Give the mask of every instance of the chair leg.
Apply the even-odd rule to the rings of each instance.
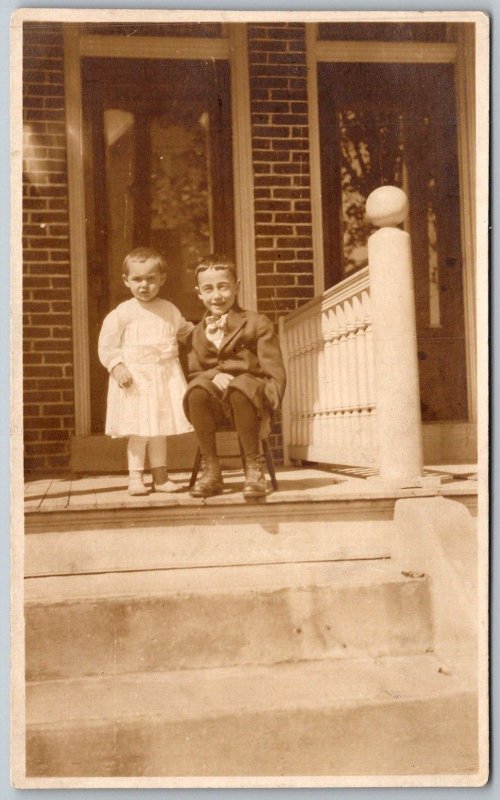
[[[194,463],[188,488],[191,489],[195,484],[201,464],[202,458],[201,448],[198,448],[196,454]]]
[[[267,439],[262,439],[262,445],[267,467],[270,477],[272,486],[274,491],[278,491],[278,484],[275,472],[274,464],[272,454]]]

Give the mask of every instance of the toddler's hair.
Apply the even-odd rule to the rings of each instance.
[[[123,263],[123,274],[127,276],[130,262],[135,261],[142,262],[151,261],[153,267],[158,267],[162,275],[167,272],[167,266],[166,261],[159,251],[149,247],[140,246],[134,249],[129,253],[126,256]]]
[[[211,254],[203,257],[198,263],[195,270],[196,278],[200,273],[209,269],[226,270],[231,273],[236,282],[238,278],[234,262],[228,257],[222,254]]]

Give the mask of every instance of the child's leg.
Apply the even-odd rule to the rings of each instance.
[[[149,460],[153,478],[153,483],[155,491],[171,492],[177,490],[178,486],[169,479],[167,465],[167,459],[166,436],[151,437],[148,441],[148,448]]]
[[[166,453],[166,436],[157,436],[155,437],[151,437],[148,441],[148,449],[149,461],[151,469],[166,467],[167,462]]]
[[[189,416],[196,433],[202,454],[205,458],[216,456],[216,436],[217,424],[221,423],[223,419],[223,415],[221,410],[217,408],[216,403],[210,394],[204,388],[196,387],[190,391],[188,396]]]
[[[253,403],[240,391],[236,390],[232,390],[229,395],[229,400],[231,407],[234,421],[246,458],[254,459],[258,457],[260,446],[260,421]]]
[[[229,399],[236,429],[238,433],[245,457],[245,483],[243,491],[245,496],[251,498],[264,496],[266,492],[266,482],[263,464],[259,453],[260,447],[260,421],[253,403],[241,392],[235,389],[230,392]]]
[[[222,477],[219,460],[216,453],[216,435],[217,425],[224,421],[224,414],[217,402],[203,387],[196,387],[189,391],[188,399],[189,413],[190,420],[195,430],[204,460],[204,469],[202,474],[191,491],[192,495],[196,497],[207,497],[221,493],[223,488]]]
[[[141,495],[148,494],[149,491],[143,482],[143,476],[147,442],[147,437],[135,436],[130,436],[128,440],[127,449],[127,455],[129,474],[129,494],[136,495]]]

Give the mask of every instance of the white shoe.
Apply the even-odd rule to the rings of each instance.
[[[128,490],[128,494],[134,496],[142,496],[150,494],[150,490],[144,483],[142,477],[135,476],[129,479]]]

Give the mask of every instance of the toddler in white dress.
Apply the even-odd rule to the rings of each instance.
[[[167,465],[166,436],[193,430],[183,412],[182,403],[186,382],[179,363],[177,341],[186,338],[193,327],[173,304],[157,296],[166,278],[166,263],[162,256],[153,249],[141,247],[134,250],[125,257],[123,279],[133,297],[119,305],[105,317],[99,337],[98,350],[100,360],[110,373],[105,433],[113,437],[128,437],[127,452],[129,475],[129,494],[138,495],[149,494],[143,478],[147,449],[153,478],[153,486],[156,491],[170,492],[179,487],[169,479]]]

